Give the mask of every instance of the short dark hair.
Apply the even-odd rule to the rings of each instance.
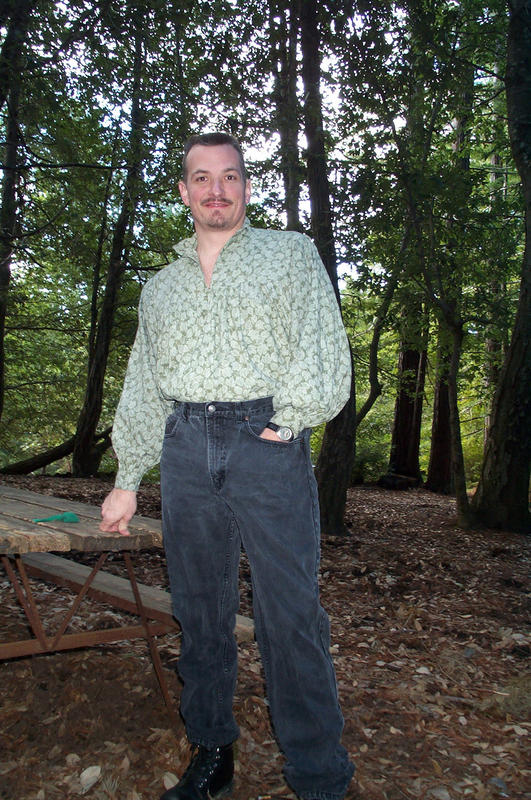
[[[237,139],[231,135],[223,132],[213,132],[211,133],[199,134],[190,136],[186,141],[184,145],[182,167],[183,179],[186,180],[187,171],[186,162],[189,151],[196,145],[209,146],[230,145],[236,150],[239,160],[240,169],[243,180],[246,180],[247,176],[243,153],[240,145]]]

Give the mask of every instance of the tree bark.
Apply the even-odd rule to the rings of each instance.
[[[396,401],[390,456],[387,478],[394,475],[406,477],[411,480],[411,485],[418,485],[421,481],[419,458],[420,439],[424,385],[426,365],[426,351],[406,346],[400,350],[398,367],[399,383]]]
[[[355,456],[356,418],[355,399],[355,373],[353,368],[350,399],[342,411],[325,426],[321,449],[315,472],[318,481],[322,531],[326,535],[345,536],[348,532],[344,522],[344,516],[348,489],[350,485]]]
[[[75,435],[63,443],[39,454],[12,464],[6,466],[0,469],[0,474],[17,475],[26,475],[43,468],[59,460],[68,456],[73,452],[75,441]],[[111,440],[110,436],[112,428],[110,426],[99,434],[95,436],[95,445],[101,452],[101,456],[111,445]]]
[[[31,0],[13,0],[5,3],[5,13],[2,13],[1,25],[5,24],[9,18],[6,34],[0,52],[0,111],[1,111],[13,87],[20,85],[22,68],[21,55],[27,36],[30,17],[35,2]]]
[[[531,0],[513,0],[509,5],[510,16],[508,34],[506,87],[508,122],[512,153],[521,179],[525,206],[525,245],[518,307],[510,343],[502,368],[499,384],[493,401],[492,422],[487,438],[480,480],[472,502],[476,514],[486,526],[531,534],[531,518],[529,510],[529,485],[531,461],[531,188],[531,127],[529,113],[531,106]]]
[[[103,199],[99,234],[98,241],[92,273],[92,287],[90,311],[90,325],[88,341],[88,369],[87,374],[90,374],[90,369],[96,354],[96,340],[98,328],[98,302],[103,266],[103,258],[104,246],[108,230],[108,209],[114,172],[114,169],[110,169],[107,174]],[[114,168],[119,135],[119,125],[117,124],[115,133],[111,163]]]
[[[467,491],[458,402],[458,375],[465,327],[462,312],[461,294],[463,281],[460,259],[455,257],[463,243],[463,234],[470,192],[468,143],[470,138],[469,129],[473,87],[473,70],[471,64],[466,63],[461,82],[458,88],[458,118],[456,122],[456,138],[454,146],[458,180],[462,184],[460,192],[455,191],[459,201],[448,224],[449,237],[447,247],[449,257],[442,261],[435,256],[430,230],[432,209],[428,214],[428,225],[423,217],[422,205],[418,200],[411,178],[405,172],[404,183],[412,227],[415,232],[418,260],[426,285],[428,296],[443,318],[451,337],[447,385],[448,397],[448,413],[452,472],[455,490],[458,524],[464,528],[469,528],[473,522]],[[427,154],[428,139],[424,147]],[[415,122],[413,128],[419,130]]]
[[[9,97],[9,106],[4,166],[4,175],[2,185],[2,202],[0,210],[0,420],[3,413],[5,394],[5,330],[9,289],[11,277],[11,265],[17,226],[17,189],[19,180],[18,163],[19,134],[18,123],[18,117],[20,90],[19,86],[13,85]]]
[[[306,157],[308,186],[310,198],[311,228],[314,240],[334,288],[338,302],[340,303],[338,284],[337,265],[330,198],[330,192],[320,85],[320,34],[318,26],[316,0],[305,0],[301,5],[301,40],[302,62],[301,70],[305,95],[304,110],[304,127],[307,143]]]
[[[297,47],[299,26],[300,0],[289,0],[286,7],[279,10],[282,21],[280,30],[274,30],[274,38],[279,40],[273,42],[273,59],[280,64],[275,66],[275,85],[273,94],[275,103],[277,128],[280,136],[280,168],[284,185],[286,220],[286,230],[302,231],[299,208],[300,194],[300,187],[302,176],[298,142],[299,126],[299,103],[297,95]]]
[[[464,333],[462,321],[458,320],[452,327],[452,348],[448,374],[448,392],[452,473],[454,481],[458,525],[466,529],[470,528],[473,522],[467,491],[458,402],[458,377]],[[457,318],[454,311],[453,319]]]
[[[5,394],[5,330],[7,306],[11,276],[11,264],[17,225],[17,189],[19,180],[18,161],[20,138],[18,117],[21,91],[22,57],[27,35],[32,3],[28,0],[18,2],[13,2],[10,9],[10,22],[0,53],[0,111],[8,98],[7,109],[6,138],[0,214],[0,420],[3,413]]]
[[[129,242],[139,195],[139,187],[142,158],[142,111],[141,106],[144,32],[141,10],[136,7],[133,20],[134,32],[134,54],[131,111],[131,130],[129,144],[129,165],[123,192],[122,206],[114,229],[108,271],[89,370],[84,401],[78,420],[73,453],[73,475],[85,477],[95,474],[98,470],[102,454],[100,449],[94,446],[94,439],[102,408],[104,382],[119,291],[126,263]]]
[[[304,124],[307,143],[307,166],[311,213],[311,226],[314,240],[330,278],[339,304],[340,300],[330,198],[320,86],[320,35],[318,25],[316,0],[304,0],[301,4],[301,31],[302,75],[305,93],[304,114]],[[345,535],[344,514],[349,484],[355,458],[355,381],[353,369],[350,398],[346,405],[336,418],[327,424],[316,469],[320,500],[322,532],[326,535]]]
[[[448,375],[450,367],[450,357],[445,324],[440,320],[438,336],[436,374],[433,407],[433,415],[429,465],[425,488],[435,493],[448,494],[454,494],[454,482],[451,465],[451,447],[450,408],[448,388]]]

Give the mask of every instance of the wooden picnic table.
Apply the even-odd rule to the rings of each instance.
[[[152,547],[162,547],[162,534],[161,521],[136,515],[131,522],[129,538],[117,533],[107,533],[99,530],[101,515],[99,507],[16,488],[8,484],[0,484],[0,552],[6,554],[55,551],[66,552],[73,550],[84,551],[104,551],[113,552],[135,551]],[[79,516],[79,523],[67,523],[59,520],[36,523],[32,520],[59,514],[66,512],[72,512]]]
[[[171,715],[175,714],[169,694],[154,636],[178,630],[178,626],[172,615],[170,595],[163,590],[139,584],[136,579],[131,556],[139,551],[151,548],[162,548],[161,521],[136,515],[129,526],[130,536],[103,532],[98,528],[101,517],[99,507],[36,493],[0,483],[0,559],[33,633],[33,638],[14,641],[0,641],[0,660],[137,638],[146,638],[162,693]],[[83,599],[87,595],[140,616],[140,624],[70,633],[66,632]],[[29,575],[67,587],[77,592],[71,607],[67,610],[56,632],[50,635],[45,632],[40,613],[32,591]],[[118,577],[102,570],[109,553],[119,553],[124,558],[128,579]],[[96,564],[92,568],[55,554],[73,551],[98,553]],[[254,633],[252,620],[238,615],[235,632],[239,639],[251,639]],[[54,520],[39,523],[33,520],[66,513],[76,514],[78,522]]]

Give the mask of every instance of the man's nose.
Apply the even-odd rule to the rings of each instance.
[[[220,179],[214,179],[212,185],[212,190],[213,194],[217,195],[221,195],[223,192],[223,187],[222,180]]]

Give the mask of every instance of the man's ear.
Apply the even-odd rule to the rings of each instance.
[[[250,198],[251,194],[251,183],[249,179],[246,180],[245,191],[245,200],[246,204],[249,203]]]
[[[181,180],[178,184],[179,191],[181,196],[181,198],[186,206],[189,206],[189,199],[187,190],[185,182]]]

